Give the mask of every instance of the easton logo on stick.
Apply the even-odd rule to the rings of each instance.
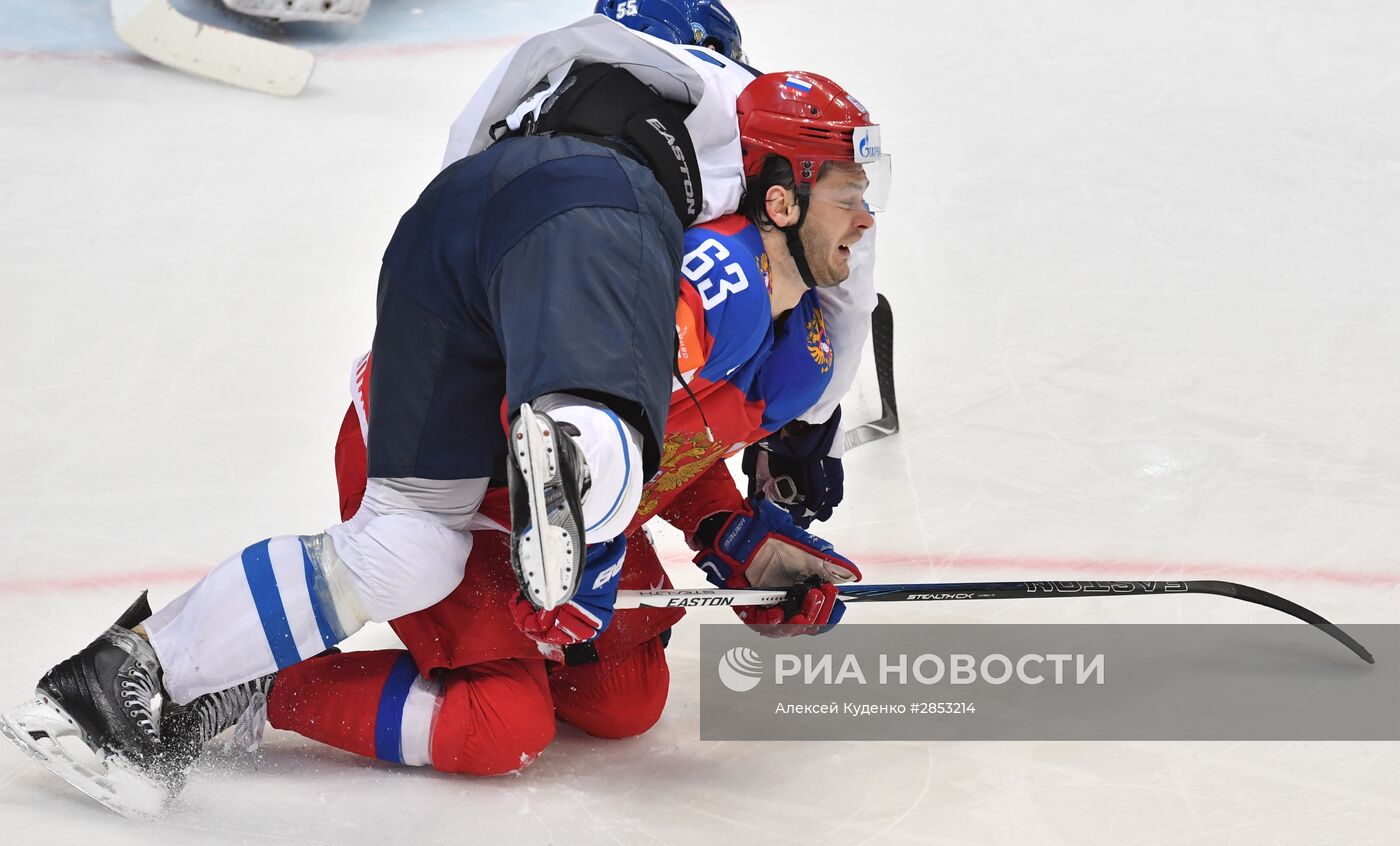
[[[666,605],[670,607],[726,606],[732,606],[734,602],[734,597],[714,597],[693,596],[689,597],[674,597],[667,600]]]

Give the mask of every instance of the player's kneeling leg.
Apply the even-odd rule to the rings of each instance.
[[[669,688],[669,670],[660,636],[647,640],[623,659],[594,664],[559,668],[549,677],[556,717],[598,738],[617,739],[643,734],[657,722],[665,705]]]
[[[431,742],[432,765],[438,770],[483,775],[499,775],[517,772],[535,760],[555,736],[555,720],[543,659],[503,659],[453,669],[444,676],[441,702]]]
[[[495,775],[516,771],[533,760],[554,737],[554,722],[543,659],[490,661],[424,679],[406,650],[383,650],[324,655],[281,670],[267,699],[270,724],[353,753],[396,763],[478,775]]]
[[[407,650],[379,650],[328,654],[309,659],[279,671],[268,697],[268,720],[271,725],[359,755],[412,765],[430,764],[428,740],[440,692],[440,682],[422,677]]]

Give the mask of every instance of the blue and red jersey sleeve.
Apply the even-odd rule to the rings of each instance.
[[[685,380],[701,384],[722,382],[738,369],[752,361],[771,331],[772,318],[766,271],[762,266],[763,247],[759,234],[742,216],[732,215],[687,230],[677,315],[677,328],[680,347],[676,361]]]
[[[688,386],[673,385],[668,435],[705,432],[734,449],[776,430],[816,402],[830,379],[833,355],[815,292],[807,292],[795,306],[774,320],[766,255],[759,230],[741,216],[731,215],[687,231],[677,314],[678,348],[677,365]]]

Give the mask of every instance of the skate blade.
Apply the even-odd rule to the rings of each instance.
[[[520,407],[520,416],[511,438],[517,466],[527,486],[532,523],[515,534],[515,554],[512,561],[516,575],[528,598],[536,607],[545,610],[555,608],[569,601],[577,592],[582,573],[581,561],[584,542],[577,521],[567,508],[563,508],[562,524],[549,523],[548,488],[562,484],[556,442],[563,436],[538,417],[527,402]]]
[[[0,715],[0,733],[53,773],[108,808],[126,817],[158,820],[163,815],[172,796],[167,788],[123,758],[91,747],[80,727],[51,697],[38,690],[34,698]]]

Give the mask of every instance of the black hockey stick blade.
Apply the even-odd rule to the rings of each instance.
[[[847,450],[896,433],[899,427],[893,368],[893,326],[892,309],[889,302],[883,294],[877,294],[877,303],[871,318],[873,352],[881,405],[881,418],[853,428],[845,433],[845,446]]]
[[[1186,582],[1190,592],[1219,595],[1238,599],[1281,611],[1313,625],[1343,644],[1369,664],[1375,664],[1374,656],[1367,649],[1346,632],[1320,615],[1302,606],[1263,590],[1240,584],[1221,581],[1199,580]]]

